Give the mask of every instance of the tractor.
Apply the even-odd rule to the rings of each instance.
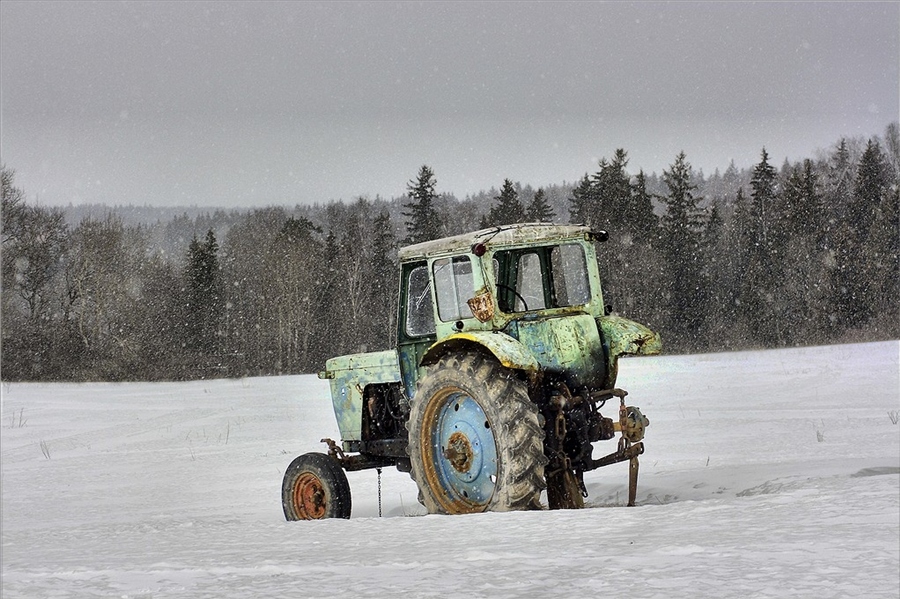
[[[285,472],[281,497],[286,520],[351,517],[351,493],[345,472],[393,466],[410,474],[419,488],[419,500],[429,513],[454,514],[493,511],[582,508],[587,494],[583,473],[614,463],[629,461],[628,505],[634,505],[644,434],[649,422],[639,408],[625,404],[627,392],[615,387],[620,356],[657,354],[662,349],[658,334],[644,326],[616,315],[604,303],[596,253],[609,234],[584,226],[526,223],[491,228],[403,247],[398,252],[400,273],[396,349],[329,358],[319,377],[328,381],[341,442],[323,438],[328,453],[308,453],[295,458]],[[617,439],[616,450],[594,459],[593,442]],[[611,418],[600,411],[612,399]]]

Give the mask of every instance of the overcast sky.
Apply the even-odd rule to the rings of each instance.
[[[628,171],[662,172],[682,149],[692,165],[708,174],[734,160],[739,168],[755,164],[764,145],[775,163],[811,157],[843,136],[879,136],[900,111],[900,3],[733,3],[578,3],[101,2],[0,2],[1,161],[17,171],[16,182],[32,200],[46,205],[94,202],[161,205],[256,206],[400,196],[423,163],[435,170],[438,190],[460,197],[501,185],[504,178],[535,186],[577,180],[620,147],[629,153]]]

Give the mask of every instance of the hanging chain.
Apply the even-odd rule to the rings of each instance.
[[[382,490],[381,479],[382,469],[377,467],[377,478],[378,500],[378,513],[379,517],[382,517]]]

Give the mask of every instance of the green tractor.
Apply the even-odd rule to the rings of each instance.
[[[286,519],[350,518],[351,496],[345,472],[391,466],[410,474],[419,487],[419,500],[430,513],[454,514],[490,511],[542,509],[541,494],[546,489],[549,509],[581,508],[587,495],[583,473],[616,462],[630,461],[628,505],[634,505],[643,435],[649,423],[638,408],[624,404],[627,393],[615,387],[619,356],[660,353],[660,337],[644,326],[611,314],[604,304],[596,257],[596,243],[607,240],[607,233],[580,226],[519,223],[407,246],[399,251],[401,276],[396,349],[331,358],[318,377],[328,380],[342,442],[324,439],[329,452],[302,454],[291,463],[284,475],[282,501]],[[617,450],[594,460],[592,443],[618,437]],[[600,410],[613,399],[613,417],[602,416]]]

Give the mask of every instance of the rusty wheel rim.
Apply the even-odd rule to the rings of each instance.
[[[301,519],[321,519],[325,517],[327,510],[326,491],[320,479],[312,473],[304,472],[296,479],[293,490],[293,504],[296,515]]]

